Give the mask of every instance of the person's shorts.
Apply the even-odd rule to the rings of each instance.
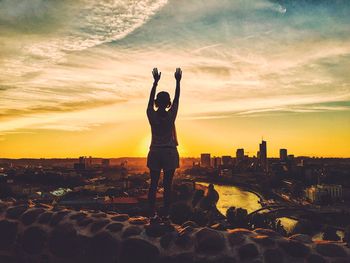
[[[156,148],[151,148],[148,154],[147,159],[147,167],[152,170],[174,170],[179,167],[179,155],[176,147],[170,148],[163,147],[160,147]]]

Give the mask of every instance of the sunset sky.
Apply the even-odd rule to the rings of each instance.
[[[290,153],[297,155],[336,157],[350,157],[350,1],[343,0],[125,0],[0,0],[0,157],[76,157],[83,155],[102,157],[146,156],[150,140],[150,130],[146,115],[149,92],[153,81],[151,71],[156,66],[163,73],[157,90],[168,90],[173,97],[175,86],[174,72],[176,67],[182,67],[183,75],[179,114],[176,124],[179,140],[179,151],[182,156],[197,156],[202,152],[209,152],[213,155],[234,155],[236,148],[244,148],[251,156],[256,154],[261,137],[268,141],[268,156],[278,156],[279,148],[287,148]]]

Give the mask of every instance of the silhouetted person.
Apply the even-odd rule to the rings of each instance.
[[[219,199],[219,195],[217,191],[214,189],[214,185],[213,184],[209,184],[206,192],[200,203],[200,207],[205,210],[210,210],[217,207],[216,206],[216,205]]]
[[[180,83],[182,75],[181,69],[177,68],[175,73],[176,85],[175,96],[172,104],[169,93],[163,91],[158,93],[156,99],[154,100],[157,85],[161,77],[161,73],[154,67],[152,74],[153,74],[154,82],[151,91],[147,111],[147,116],[151,127],[152,135],[152,139],[147,159],[147,165],[150,170],[151,182],[148,196],[151,212],[151,216],[153,216],[155,212],[155,206],[157,189],[161,171],[162,169],[164,176],[163,180],[164,192],[164,211],[166,215],[168,214],[171,202],[171,195],[172,181],[175,170],[179,167],[179,155],[177,149],[178,142],[177,139],[175,125],[175,120],[177,115],[180,92]],[[155,105],[157,110],[153,110]]]

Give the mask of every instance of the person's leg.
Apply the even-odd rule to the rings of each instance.
[[[163,183],[164,191],[164,206],[165,214],[168,215],[171,203],[172,189],[172,182],[175,170],[176,169],[172,169],[170,170],[165,170],[164,173]]]
[[[155,208],[156,196],[158,184],[159,179],[160,175],[160,170],[150,170],[150,173],[151,181],[148,196],[148,200],[150,208],[150,215],[153,216],[155,212]]]

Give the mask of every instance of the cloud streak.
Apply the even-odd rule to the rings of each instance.
[[[346,1],[338,1],[331,5],[327,2],[297,1],[238,0],[176,1],[155,0],[133,1],[81,0],[77,1],[31,0],[1,0],[0,5],[0,66],[4,69],[0,74],[0,132],[33,127],[41,129],[75,130],[79,131],[104,122],[109,123],[143,119],[145,106],[151,81],[150,70],[156,65],[164,72],[160,88],[173,92],[173,70],[180,65],[184,71],[184,82],[182,114],[183,118],[223,118],[234,115],[243,117],[276,112],[287,114],[291,112],[298,113],[333,111],[348,111],[350,107],[337,105],[317,106],[321,103],[350,101],[350,78],[348,74],[350,51],[349,7]],[[108,109],[116,114],[112,117],[105,117]],[[116,109],[126,112],[128,116],[119,113]]]

